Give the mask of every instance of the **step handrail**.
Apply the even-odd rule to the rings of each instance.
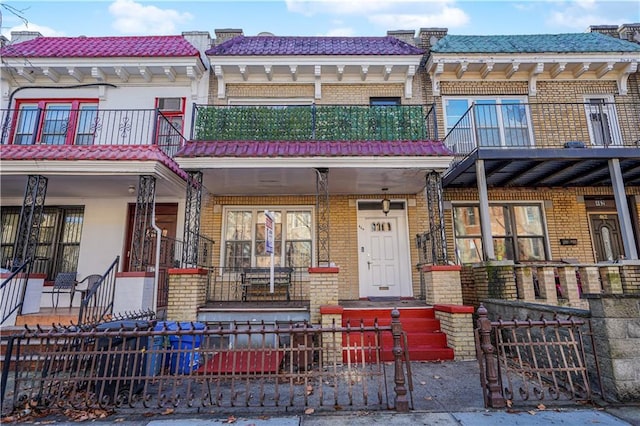
[[[98,281],[94,283],[92,287],[87,289],[86,295],[82,298],[80,308],[78,319],[78,325],[94,324],[107,319],[113,314],[115,291],[116,274],[118,269],[120,256],[116,256],[115,259]]]
[[[11,273],[11,275],[0,284],[0,297],[1,317],[0,324],[3,324],[16,311],[19,315],[23,305],[27,282],[28,282],[31,269],[32,260],[30,257],[20,266]],[[19,277],[19,285],[10,285],[20,273],[24,273],[24,277]]]

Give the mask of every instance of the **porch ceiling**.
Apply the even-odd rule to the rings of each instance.
[[[484,149],[476,150],[448,171],[443,178],[443,187],[474,187],[477,183],[475,160],[482,159],[485,163],[486,178],[488,187],[575,187],[612,186],[608,165],[608,160],[618,158],[625,186],[640,186],[640,157],[638,148],[609,148],[593,149]]]
[[[273,168],[256,167],[252,168],[203,169],[203,183],[209,192],[218,195],[316,195],[316,173],[314,168],[289,168],[285,167]],[[329,168],[329,193],[342,195],[351,194],[380,194],[383,188],[389,188],[389,194],[416,194],[424,188],[426,172],[431,169],[415,168],[387,168],[383,169],[371,167],[367,168]]]
[[[122,173],[115,175],[95,174],[91,175],[63,174],[53,174],[45,172],[37,173],[48,178],[47,193],[47,199],[54,198],[116,198],[129,197],[135,202],[136,193],[130,195],[128,191],[130,184],[137,188],[139,172],[126,174]],[[27,180],[27,174],[9,174],[1,173],[0,178],[1,182],[0,189],[0,196],[4,204],[7,199],[23,199]],[[184,182],[159,178],[156,182],[156,192],[158,197],[184,197],[186,189]]]

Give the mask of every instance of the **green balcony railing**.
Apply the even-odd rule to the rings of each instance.
[[[256,140],[260,141],[279,140],[420,140],[433,138],[425,124],[426,110],[421,105],[381,106],[311,105],[307,106],[228,106],[194,105],[194,122],[192,130],[192,140]]]

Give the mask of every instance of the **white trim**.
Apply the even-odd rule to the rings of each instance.
[[[217,169],[254,168],[258,167],[265,168],[298,168],[321,167],[350,168],[389,168],[412,169],[432,169],[438,171],[445,171],[453,160],[453,156],[437,156],[429,157],[425,156],[393,157],[378,157],[368,156],[366,157],[306,157],[266,158],[214,157],[174,158],[182,169]]]

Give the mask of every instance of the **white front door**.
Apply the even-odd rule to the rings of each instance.
[[[360,297],[410,297],[412,294],[408,252],[406,219],[404,210],[392,210],[386,217],[381,211],[365,210],[358,213],[358,237]]]

